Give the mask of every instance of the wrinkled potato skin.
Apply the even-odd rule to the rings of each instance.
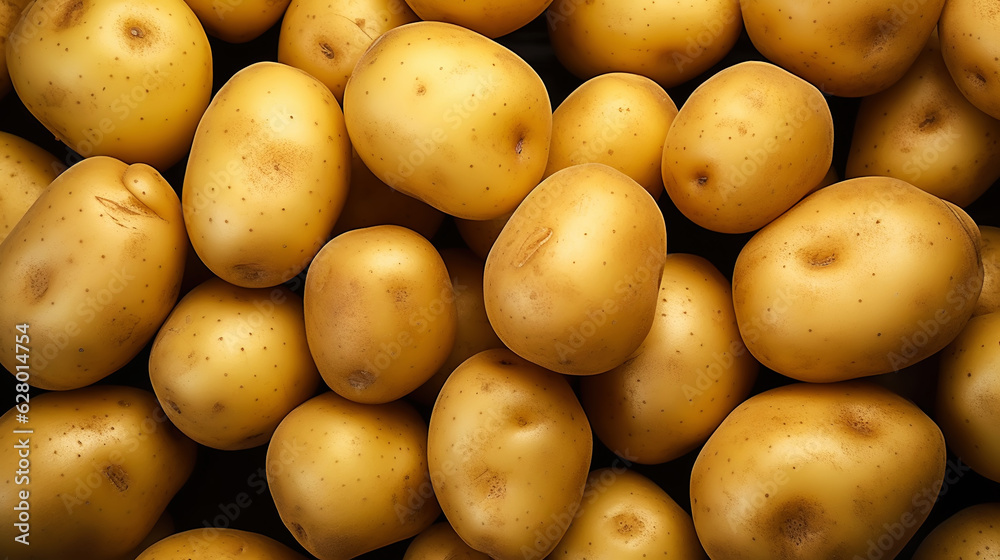
[[[619,453],[627,452],[631,461],[644,464],[660,464],[679,457],[703,443],[731,411],[748,396],[757,376],[759,364],[747,350],[741,338],[734,312],[730,283],[707,259],[689,254],[668,254],[663,270],[654,322],[646,338],[630,360],[610,371],[580,379],[581,400],[596,434],[609,449]]]
[[[1000,12],[995,2],[988,0],[948,0],[941,14],[938,24],[944,60],[955,83],[969,101],[983,112],[1000,120],[1000,47],[994,39],[1000,34]]]
[[[983,287],[977,302],[973,315],[980,315],[1000,311],[1000,227],[979,225],[982,241],[981,257],[984,269],[984,276]]]
[[[15,325],[29,321],[31,342],[31,385],[42,389],[63,390],[88,386],[124,366],[149,343],[177,300],[188,247],[178,197],[169,183],[153,168],[144,164],[129,165],[109,157],[96,156],[77,163],[54,180],[0,245],[0,331],[0,361],[11,372],[15,371]]]
[[[259,37],[281,19],[289,4],[289,0],[184,0],[198,17],[208,34],[230,43],[244,43]]]
[[[830,108],[820,92],[805,81],[772,64],[758,61],[747,61],[721,70],[701,84],[684,103],[667,132],[662,153],[662,178],[667,194],[680,211],[693,222],[709,230],[726,233],[744,233],[761,228],[792,206],[824,178],[831,165],[833,155],[834,127]]]
[[[29,141],[8,133],[0,131],[0,177],[4,177],[4,182],[0,189],[0,243],[4,240],[11,230],[48,185],[53,180],[65,169],[64,165],[50,153]]]
[[[652,325],[661,271],[666,254],[666,231],[662,214],[653,198],[634,180],[604,164],[590,163],[569,167],[550,176],[531,192],[510,218],[487,257],[484,275],[484,294],[487,313],[499,338],[515,353],[550,370],[573,375],[594,375],[620,365],[639,347]]]
[[[801,381],[832,382],[900,370],[937,352],[955,337],[971,315],[983,284],[979,229],[964,211],[903,181],[887,177],[863,177],[844,181],[818,190],[753,236],[739,252],[733,274],[734,307],[743,338],[750,352],[767,368]]]
[[[901,79],[889,88],[862,100],[857,114],[846,171],[847,178],[871,175],[884,175],[898,178],[964,208],[985,192],[1000,176],[1000,121],[985,114],[968,101],[957,88],[944,63],[936,32],[913,65]]]
[[[402,560],[490,560],[489,556],[471,548],[461,539],[446,520],[432,525],[419,534],[409,545]]]
[[[1000,424],[1000,412],[996,404],[1000,394],[1000,312],[973,317],[958,336],[941,354],[935,406],[935,417],[946,437],[949,447],[967,464],[977,472],[993,481],[1000,482],[1000,441],[997,436],[997,428]]]
[[[277,541],[264,535],[230,528],[212,527],[193,529],[171,535],[157,542],[142,552],[135,560],[183,560],[202,559],[223,560],[306,560],[305,557]]]
[[[465,27],[491,38],[496,38],[514,31],[526,25],[544,12],[553,0],[531,0],[516,2],[508,0],[482,0],[475,2],[455,2],[451,0],[407,0],[407,3],[422,20],[444,21]]]
[[[767,59],[810,82],[825,93],[843,97],[863,97],[886,89],[901,78],[919,54],[933,31],[946,0],[928,0],[902,5],[896,0],[843,0],[839,2],[805,2],[791,3],[780,0],[740,0],[745,28],[754,46]]]
[[[192,473],[195,466],[196,444],[184,436],[169,422],[152,393],[132,387],[102,385],[69,391],[45,393],[31,398],[30,425],[16,424],[14,408],[0,418],[0,465],[9,473],[0,484],[0,501],[12,506],[18,503],[18,491],[30,490],[30,545],[19,549],[18,560],[50,560],[56,558],[71,558],[83,560],[105,560],[124,554],[140,543],[155,525],[170,501]],[[14,446],[24,437],[30,438],[30,485],[16,485],[18,453]],[[12,523],[3,523],[0,533],[5,543],[13,543],[16,530]],[[13,434],[13,430],[29,428],[36,432],[30,436]]]
[[[833,384],[792,384],[758,394],[740,404],[710,437],[693,464],[690,490],[693,520],[700,539],[710,557],[731,560],[782,560],[867,557],[867,548],[884,536],[889,525],[899,532],[883,556],[894,559],[931,511],[944,476],[946,463],[945,441],[936,425],[917,406],[886,389],[862,381]]]
[[[992,502],[973,505],[959,511],[934,528],[931,532],[921,543],[911,560],[936,560],[956,558],[981,558],[985,559],[995,557],[996,551],[1000,546],[1000,503]]]

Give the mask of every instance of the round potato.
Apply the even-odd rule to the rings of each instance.
[[[153,527],[143,540],[134,548],[123,555],[112,559],[115,560],[136,560],[141,553],[159,541],[172,535],[176,532],[173,518],[168,510],[164,512]]]
[[[1000,313],[991,313],[973,317],[961,332],[941,354],[935,411],[935,418],[943,431],[949,446],[972,469],[993,481],[1000,482],[1000,440],[997,436],[997,427],[1000,423],[1000,408],[996,405],[1000,397]]]
[[[287,281],[302,271],[328,239],[346,199],[350,178],[351,148],[340,107],[324,85],[301,70],[274,62],[257,62],[237,72],[219,90],[198,126],[184,177],[182,196],[185,223],[194,249],[212,272],[229,283],[250,288],[272,287]]]
[[[501,45],[468,29],[442,22],[419,22],[395,28],[378,37],[358,62],[345,89],[343,104],[348,130],[360,157],[376,176],[392,188],[415,197],[448,214],[461,218],[485,220],[513,210],[541,179],[548,157],[552,124],[552,111],[547,91],[540,77],[523,59]]]
[[[607,371],[621,364],[639,347],[653,323],[659,281],[666,253],[666,231],[662,213],[650,195],[636,181],[604,164],[588,163],[567,168],[553,174],[532,191],[511,217],[488,255],[484,275],[484,293],[487,315],[501,341],[518,355],[555,372],[577,375],[590,375]]]
[[[662,153],[662,179],[671,201],[690,220],[709,230],[726,233],[743,233],[759,229],[790,208],[823,179],[832,163],[834,131],[832,115],[823,95],[807,82],[772,64],[749,60],[721,70],[701,84],[684,103],[667,132]]]
[[[490,560],[489,556],[471,548],[461,539],[447,521],[443,521],[430,526],[422,532],[411,542],[403,556],[403,560]]]
[[[465,543],[497,560],[523,560],[529,556],[543,559],[556,545],[568,527],[582,499],[593,448],[591,432],[586,416],[566,378],[526,361],[506,349],[493,349],[476,354],[458,367],[446,381],[431,413],[428,435],[428,460],[434,492],[446,517]]]
[[[485,261],[491,249],[503,228],[509,220],[514,211],[512,211],[488,220],[468,220],[456,218],[454,220],[459,233],[466,245],[481,259]]]
[[[245,43],[259,37],[281,19],[289,4],[289,0],[185,0],[200,20],[208,34],[230,43]]]
[[[812,83],[824,93],[845,97],[863,97],[884,90],[900,79],[918,56],[933,31],[946,0],[924,0],[902,3],[895,0],[845,0],[835,3],[806,2],[792,3],[781,0],[739,0],[745,27],[753,46],[767,59]]]
[[[276,507],[283,523],[305,549],[320,560],[346,560],[418,534],[433,523],[441,512],[432,490],[427,461],[427,424],[412,406],[402,401],[379,404],[359,404],[343,398],[332,392],[326,392],[307,401],[288,414],[275,431],[268,448],[266,463],[267,482]]]
[[[911,560],[938,560],[955,558],[962,559],[994,559],[1000,547],[1000,503],[994,502],[974,505],[965,508],[956,513],[937,526],[921,543]]]
[[[664,140],[677,111],[676,106],[667,93],[655,82],[643,76],[625,73],[610,73],[598,76],[583,83],[566,98],[553,113],[553,133],[548,162],[544,176],[573,165],[593,162],[606,164],[629,176],[645,188],[655,200],[663,191],[661,167]]]
[[[196,287],[179,302],[161,327],[153,343],[149,360],[149,374],[153,389],[171,421],[190,438],[203,445],[224,450],[246,449],[266,443],[284,415],[315,394],[320,378],[306,341],[302,299],[286,288],[254,289],[236,287],[215,277]]]
[[[406,0],[408,4],[422,20],[447,22],[464,27],[491,38],[495,38],[512,32],[526,25],[544,12],[553,0],[531,0],[525,1],[503,0],[483,0],[475,2],[455,2],[451,0]]]
[[[974,315],[978,315],[1000,311],[1000,228],[991,226],[979,226],[982,241],[981,250],[981,257],[984,269],[984,277],[983,286],[974,311]]]
[[[183,0],[163,0],[155,3],[108,0],[35,0],[11,32],[6,45],[8,67],[15,90],[27,109],[54,135],[81,156],[106,155],[131,163],[146,163],[163,171],[177,163],[189,150],[196,126],[211,97],[213,78],[212,50],[201,23]]]
[[[576,513],[569,528],[549,557],[554,559],[567,558],[605,558],[619,560],[644,560],[648,558],[678,558],[694,560],[707,558],[700,544],[690,515],[653,481],[633,471],[619,467],[597,469],[589,474],[580,508]]]
[[[15,349],[16,325],[30,325],[31,386],[52,390],[74,389],[92,384],[126,365],[150,342],[176,302],[182,281],[187,245],[179,200],[172,187],[154,168],[144,164],[129,165],[110,157],[96,156],[77,163],[56,178],[29,209],[0,246],[0,337],[0,363],[14,373],[17,357],[25,352]]]
[[[1000,34],[1000,12],[991,0],[948,0],[942,10],[938,24],[944,60],[955,83],[967,99],[979,109],[995,118],[1000,120],[1000,46],[990,39]]]
[[[42,192],[65,168],[61,162],[45,150],[29,141],[8,133],[0,131],[0,177],[4,177],[4,182],[0,189],[0,244]]]
[[[736,43],[742,30],[739,0],[712,0],[695,3],[678,0],[649,0],[607,1],[555,0],[546,12],[552,46],[560,62],[572,73],[584,80],[609,72],[626,72],[647,76],[666,88],[674,87],[701,74],[723,59]]]
[[[454,345],[457,321],[456,298],[446,265],[433,245],[421,235],[402,227],[386,225],[349,231],[331,240],[314,259],[307,274],[304,293],[305,327],[309,347],[323,379],[339,395],[361,403],[384,403],[401,398],[428,380],[446,360]]]
[[[301,69],[316,77],[329,88],[338,101],[342,101],[346,85],[358,60],[377,37],[393,28],[420,20],[403,0],[291,0],[284,14],[278,39],[277,61]]]
[[[942,484],[946,463],[945,442],[938,427],[914,404],[886,389],[863,381],[828,384],[791,384],[757,394],[738,406],[723,422],[700,451],[692,469],[690,487],[693,520],[700,541],[711,558],[769,560],[867,557],[869,548],[878,546],[884,558],[894,558],[928,516]]]
[[[705,258],[687,254],[668,254],[663,269],[654,321],[647,336],[632,358],[610,371],[579,380],[581,400],[597,436],[609,449],[618,453],[628,452],[630,461],[646,464],[662,463],[675,459],[701,445],[733,409],[748,396],[757,376],[759,364],[747,350],[740,336],[733,308],[731,287],[728,280]]]
[[[733,298],[739,328],[749,350],[764,366],[800,381],[831,382],[896,371],[926,358],[946,346],[964,326],[975,307],[983,281],[979,231],[975,223],[958,207],[896,178],[874,176],[845,180],[815,192],[757,233],[741,249],[733,271]]]
[[[185,531],[168,536],[145,549],[135,560],[199,560],[203,559],[222,560],[305,560],[305,557],[273,539],[261,534],[230,528],[205,527]]]

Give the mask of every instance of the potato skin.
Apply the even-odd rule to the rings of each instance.
[[[937,560],[957,558],[994,558],[1000,544],[1000,503],[991,502],[972,505],[959,511],[934,528],[931,532],[921,543],[911,560]]]
[[[55,179],[66,167],[50,153],[29,141],[9,133],[0,131],[0,177],[4,177],[4,183],[0,189],[0,244],[51,181]]]
[[[103,385],[67,391],[43,393],[30,400],[30,424],[16,424],[14,408],[0,418],[0,464],[9,474],[0,483],[0,502],[17,505],[20,491],[29,490],[30,518],[30,546],[19,548],[18,560],[50,560],[54,558],[71,558],[83,560],[105,560],[127,552],[143,540],[194,469],[196,446],[170,423],[151,392],[131,387]],[[19,458],[19,437],[28,439],[30,470],[27,486],[20,485],[14,475]],[[4,523],[0,531],[4,543],[13,543],[16,530],[12,523]],[[33,429],[33,435],[14,434],[13,429]]]
[[[446,519],[429,527],[423,531],[411,542],[403,556],[403,560],[490,560],[489,556],[473,549],[460,538]]]
[[[776,560],[867,557],[867,549],[877,543],[887,559],[895,557],[929,514],[944,478],[946,462],[945,441],[936,425],[917,406],[888,390],[863,381],[828,384],[795,383],[757,394],[738,406],[716,430],[699,453],[691,473],[692,516],[700,541],[711,558]],[[887,531],[891,531],[891,545],[883,546]]]
[[[979,225],[982,241],[981,256],[984,268],[984,274],[983,287],[975,306],[974,315],[978,315],[1000,311],[1000,228],[992,226]]]
[[[0,0],[0,98],[2,98],[11,91],[12,85],[7,65],[6,56],[6,44],[8,37],[18,20],[22,11],[32,0]]]
[[[533,0],[514,2],[507,0],[483,0],[476,2],[454,2],[450,0],[407,0],[407,3],[422,20],[442,21],[459,25],[491,38],[496,38],[514,31],[526,25],[544,12],[553,0]]]
[[[1000,120],[1000,51],[1000,47],[991,39],[1000,34],[1000,14],[991,0],[947,0],[938,22],[944,60],[955,83],[969,101],[983,112]]]
[[[228,560],[307,560],[304,556],[268,536],[238,529],[215,527],[204,527],[185,531],[167,536],[144,550],[135,560],[188,560],[197,559]]]
[[[210,0],[184,0],[201,21],[206,33],[230,43],[244,43],[259,37],[281,19],[289,4],[289,0],[232,0],[228,1]]]
[[[128,165],[111,157],[93,156],[72,166],[49,185],[0,246],[0,330],[0,362],[10,371],[15,371],[15,324],[30,323],[32,385],[43,389],[64,390],[90,385],[124,366],[147,345],[176,302],[182,280],[187,243],[178,197],[166,180],[153,168],[144,164]]]
[[[844,181],[818,190],[753,236],[740,251],[733,272],[733,300],[740,331],[750,352],[767,368],[801,381],[831,382],[900,370],[937,352],[956,336],[973,312],[983,281],[979,230],[969,216],[956,206],[900,180],[887,177],[863,177]]]

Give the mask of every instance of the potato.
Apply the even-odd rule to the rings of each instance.
[[[490,220],[467,220],[458,218],[454,219],[458,232],[468,247],[480,258],[485,261],[492,247],[503,228],[509,220],[514,211],[510,211]]]
[[[969,506],[954,514],[936,527],[921,543],[911,560],[938,560],[948,558],[994,558],[1000,546],[1000,503],[992,502]]]
[[[122,2],[115,0],[35,0],[11,32],[6,46],[8,67],[14,88],[27,109],[56,137],[82,157],[105,155],[131,163],[146,163],[164,172],[188,153],[198,120],[210,101],[213,76],[212,53],[208,39],[194,13],[183,0],[165,0],[154,3]]]
[[[1000,176],[1000,121],[985,114],[969,102],[957,88],[942,58],[936,32],[927,43],[924,50],[904,76],[888,89],[863,99],[858,110],[846,170],[847,178],[871,175],[884,175],[898,178],[962,207],[967,206],[987,190]]]
[[[63,390],[87,386],[105,377],[127,364],[151,341],[178,298],[187,244],[178,196],[156,169],[144,164],[128,165],[111,157],[95,156],[73,165],[48,186],[0,246],[0,336],[0,363],[13,373],[22,351],[15,349],[16,325],[29,324],[31,385],[42,389]]]
[[[128,552],[144,539],[195,467],[196,444],[173,428],[151,392],[131,387],[103,385],[67,391],[45,393],[31,397],[28,424],[17,423],[14,407],[0,418],[0,464],[7,474],[0,485],[0,502],[16,509],[0,530],[6,550],[21,560],[50,560],[56,558],[106,560]],[[19,535],[29,546],[14,542]],[[32,434],[14,433],[27,428]]]
[[[626,174],[645,188],[655,200],[663,191],[661,168],[663,143],[670,125],[677,113],[676,106],[667,93],[653,81],[643,76],[625,73],[611,73],[595,77],[582,84],[569,95],[553,113],[553,132],[548,163],[544,174],[545,178],[561,169],[577,164],[593,162],[606,164]]]
[[[457,368],[447,380],[430,415],[428,438],[428,461],[433,490],[447,519],[465,543],[497,560],[522,560],[529,555],[545,558],[565,532],[582,499],[593,447],[591,431],[583,410],[565,378],[521,358],[506,349],[492,349],[474,355]]]
[[[302,298],[285,287],[266,289],[239,288],[216,278],[197,286],[178,303],[160,329],[153,343],[149,360],[149,376],[154,391],[171,421],[190,438],[205,446],[225,450],[246,449],[267,443],[281,419],[294,408],[315,394],[320,378],[306,341]]]
[[[450,0],[405,0],[421,20],[443,21],[464,27],[491,38],[495,38],[512,32],[526,25],[544,12],[553,0],[534,0],[524,1],[502,0],[491,0],[475,2],[454,2]]]
[[[808,83],[772,64],[756,61],[748,61],[731,66],[715,74],[700,85],[683,104],[666,135],[662,155],[662,178],[667,193],[674,204],[687,218],[706,229],[726,233],[743,233],[759,229],[791,207],[823,179],[832,163],[834,131],[831,112],[822,94]]]
[[[979,109],[995,118],[1000,119],[1000,46],[990,39],[1000,33],[1000,15],[994,3],[987,0],[951,0],[946,2],[938,23],[944,60],[954,81],[965,97]]]
[[[740,251],[733,272],[734,307],[741,334],[750,352],[767,368],[801,381],[832,382],[895,371],[920,361],[947,346],[971,316],[983,282],[979,230],[969,216],[958,207],[898,179],[877,176],[845,180],[815,192],[752,237]]]
[[[738,406],[715,431],[700,452],[692,468],[690,492],[693,520],[699,538],[710,558],[743,559],[894,558],[928,516],[943,482],[946,462],[945,442],[938,428],[919,408],[888,390],[863,381],[828,384],[791,384],[757,394]],[[880,556],[868,556],[873,547]]]
[[[454,293],[448,270],[434,246],[416,232],[397,226],[385,225],[349,231],[331,240],[317,255],[306,276],[304,298],[306,335],[311,353],[325,382],[339,395],[360,403],[384,403],[403,397],[429,379],[448,357],[454,343],[457,319]]]
[[[984,268],[984,277],[983,286],[975,308],[973,314],[978,315],[1000,311],[1000,228],[991,226],[979,225],[982,241],[980,253]]]
[[[29,141],[9,133],[0,131],[0,177],[4,177],[4,183],[0,189],[0,244],[42,192],[65,168],[61,162],[45,150]]]
[[[323,82],[331,91],[338,101],[342,101],[346,84],[358,60],[376,38],[390,29],[420,20],[403,0],[291,0],[282,20],[278,42],[277,61],[302,69]]]
[[[173,518],[168,511],[164,511],[151,530],[136,547],[123,555],[112,560],[136,560],[145,550],[159,541],[168,537],[176,532]]]
[[[200,20],[208,34],[230,43],[246,43],[260,36],[279,21],[289,5],[289,0],[185,0]]]
[[[418,534],[433,523],[441,512],[432,490],[427,463],[427,424],[412,406],[402,401],[379,404],[359,404],[343,398],[332,392],[326,392],[298,406],[278,426],[269,445],[266,460],[267,483],[282,522],[306,550],[320,560],[345,560]]]
[[[487,315],[501,341],[518,355],[555,372],[577,375],[590,375],[607,371],[621,364],[639,347],[653,323],[659,280],[666,253],[666,231],[662,214],[652,197],[634,180],[604,164],[590,163],[563,169],[542,182],[515,211],[501,233],[487,259],[484,274],[484,293]]]
[[[566,0],[555,0],[546,12],[551,43],[558,59],[571,73],[584,80],[609,72],[627,72],[647,76],[667,89],[686,82],[704,72],[723,59],[736,43],[742,30],[739,0],[714,0],[696,3],[680,1],[632,0],[626,2]]]
[[[6,94],[10,92],[12,86],[5,56],[7,38],[17,22],[23,9],[32,1],[30,0],[0,0],[0,98],[3,98]]]
[[[376,176],[392,188],[415,197],[448,214],[461,218],[485,220],[513,210],[541,179],[548,156],[551,133],[552,111],[546,87],[536,72],[516,54],[488,38],[452,24],[437,22],[418,22],[393,29],[378,37],[358,62],[345,89],[343,105],[348,130],[360,157]]]
[[[1000,423],[1000,409],[997,405],[1000,394],[1000,313],[991,313],[973,317],[961,332],[941,354],[935,406],[935,418],[943,431],[950,449],[974,470],[992,481],[1000,482],[1000,440],[997,436],[997,427]]]
[[[301,70],[273,62],[257,62],[237,72],[219,90],[198,126],[184,177],[182,196],[185,222],[193,246],[203,262],[220,278],[238,286],[253,288],[271,287],[290,280],[304,269],[327,240],[344,205],[349,184],[351,148],[339,105],[324,85]]]
[[[592,471],[589,475],[581,505],[566,533],[548,558],[613,558],[617,560],[639,560],[655,557],[708,560],[695,532],[691,516],[654,482],[637,472],[617,466]]]
[[[469,547],[457,534],[447,520],[430,526],[418,535],[408,546],[402,560],[490,560],[490,557]]]
[[[230,528],[205,527],[189,530],[168,536],[143,551],[135,560],[198,560],[202,559],[223,560],[305,560],[305,557],[273,539],[261,534]]]
[[[896,0],[850,0],[834,3],[805,2],[792,4],[781,0],[740,0],[745,29],[754,47],[768,60],[805,79],[827,94],[845,97],[864,97],[886,89],[901,78],[917,57],[933,31],[946,0],[925,0],[901,3]]]
[[[726,416],[749,395],[760,365],[746,349],[737,326],[729,281],[705,258],[689,254],[668,254],[663,269],[654,322],[646,338],[630,360],[605,373],[580,379],[581,401],[597,436],[611,450],[620,454],[627,452],[631,461],[646,464],[663,463],[679,457],[704,443]]]

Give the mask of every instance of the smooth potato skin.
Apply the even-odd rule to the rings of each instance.
[[[4,183],[0,190],[0,244],[51,181],[55,179],[66,167],[50,153],[29,141],[9,133],[0,131],[0,177],[4,177]]]
[[[956,513],[934,528],[931,532],[921,543],[911,560],[978,559],[991,559],[996,558],[997,551],[1000,547],[1000,503],[990,502],[969,506]]]
[[[974,315],[978,315],[1000,311],[1000,228],[992,226],[979,225],[982,241],[981,255],[984,269],[984,277],[982,290],[976,304]]]
[[[124,554],[141,542],[155,525],[170,501],[192,473],[196,457],[196,445],[172,426],[151,392],[131,387],[103,385],[31,396],[30,424],[17,424],[13,408],[0,418],[0,464],[9,474],[0,483],[0,502],[14,506],[19,491],[28,489],[30,508],[30,546],[17,545],[17,560],[50,560],[54,558],[73,558],[83,560],[104,560]],[[16,483],[19,438],[28,438],[30,451],[30,482],[24,486]],[[12,523],[4,523],[0,531],[5,543],[12,543],[16,532]],[[13,429],[33,429],[32,435],[13,434]]]
[[[944,439],[934,422],[912,403],[886,389],[864,382],[857,381],[831,384],[791,384],[757,394],[738,406],[711,436],[698,455],[691,473],[692,518],[703,546],[711,558],[781,560],[823,558],[845,560],[866,556],[868,548],[878,541],[885,558],[894,558],[930,513],[945,474],[946,452]],[[887,549],[884,544],[887,526],[895,532]]]
[[[1000,34],[1000,14],[995,3],[989,0],[948,0],[940,15],[939,28],[943,55],[949,71],[955,83],[969,101],[982,111],[1000,120],[1000,47],[990,39]]]
[[[815,192],[749,239],[740,252],[733,271],[733,300],[741,335],[751,353],[767,368],[801,381],[832,382],[899,370],[937,352],[955,337],[973,312],[983,282],[979,229],[961,209],[900,180],[887,177],[864,177],[843,181]]]
[[[281,19],[287,8],[290,0],[232,0],[228,1],[208,0],[184,0],[198,17],[208,34],[230,43],[244,43],[259,37]]]
[[[432,525],[419,534],[409,545],[402,560],[490,560],[489,556],[473,549],[461,539],[446,520]]]
[[[5,53],[8,36],[18,20],[22,11],[32,0],[0,0],[0,98],[2,98],[11,91],[12,85],[7,65]]]
[[[422,20],[444,21],[465,27],[491,38],[496,38],[514,31],[526,25],[544,12],[553,0],[534,0],[515,2],[507,0],[489,0],[474,2],[454,2],[450,0],[407,0],[407,3]]]
[[[189,530],[167,536],[144,550],[135,560],[183,560],[202,559],[223,560],[306,560],[304,556],[268,536],[238,529],[216,527]]]

